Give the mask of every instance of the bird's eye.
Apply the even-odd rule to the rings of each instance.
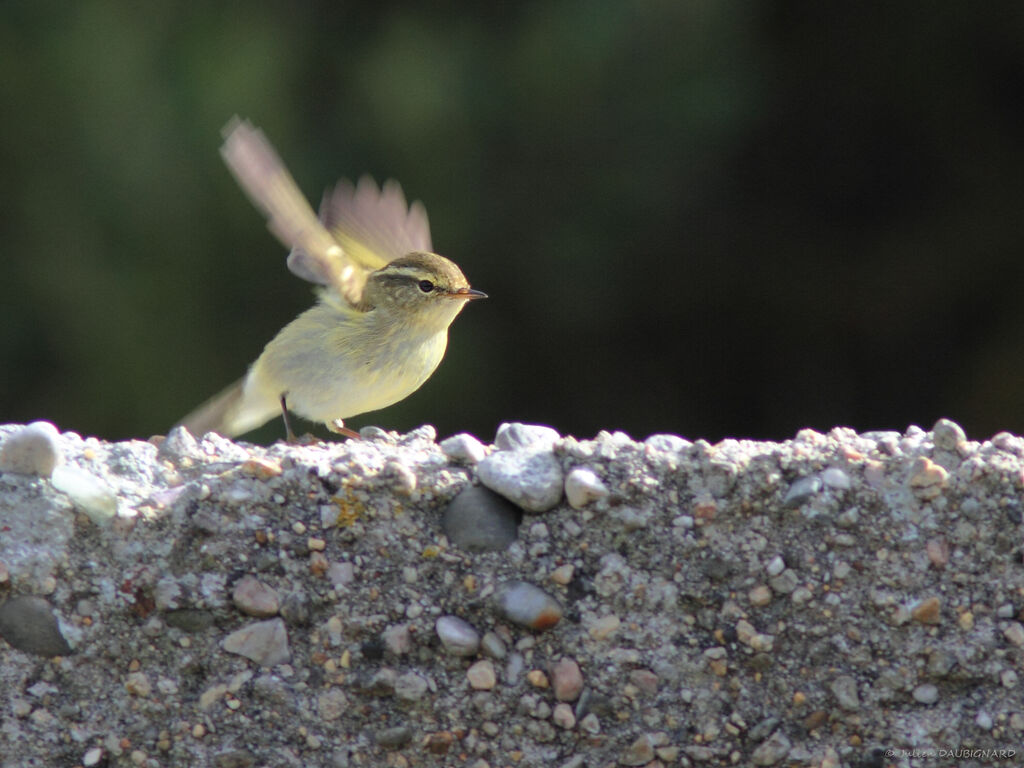
[[[417,284],[420,290],[425,293],[429,293],[433,290],[435,286],[431,281],[427,280],[422,280]]]

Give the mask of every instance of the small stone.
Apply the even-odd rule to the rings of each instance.
[[[1024,647],[1024,626],[1019,622],[1013,621],[1003,631],[1004,637],[1012,644],[1018,647]]]
[[[584,681],[579,665],[575,660],[569,657],[561,657],[551,668],[552,685],[555,697],[558,701],[569,702],[577,700],[582,692]]]
[[[620,626],[621,620],[617,615],[611,614],[599,618],[590,623],[588,627],[588,632],[593,639],[598,640],[606,639],[616,632]]]
[[[813,497],[820,491],[822,483],[821,479],[817,475],[813,476],[801,478],[793,483],[783,499],[782,506],[785,508],[798,508]]]
[[[767,585],[758,585],[750,590],[748,597],[752,605],[759,607],[763,607],[771,603],[773,592]]]
[[[412,649],[412,638],[409,625],[405,623],[389,626],[382,634],[382,639],[386,648],[392,653],[399,656],[409,653]]]
[[[348,585],[355,579],[355,569],[353,563],[345,561],[332,563],[327,569],[326,576],[330,584],[336,587]]]
[[[856,681],[852,676],[843,675],[838,677],[831,683],[830,688],[838,703],[841,708],[848,711],[856,711],[860,709],[861,705],[859,699],[858,689]]]
[[[507,649],[505,643],[496,632],[490,631],[485,633],[481,641],[480,647],[482,652],[486,655],[496,659],[504,659],[507,654]]]
[[[794,591],[798,585],[798,577],[793,570],[788,568],[780,574],[770,579],[769,584],[774,592],[780,594],[788,594]]]
[[[659,676],[650,670],[644,669],[638,669],[630,672],[629,678],[630,682],[646,695],[653,696],[657,694],[659,682]]]
[[[926,544],[926,553],[931,564],[937,569],[942,569],[948,564],[949,560],[950,552],[948,543],[943,539],[930,539]]]
[[[246,657],[262,666],[269,667],[284,663],[290,660],[286,627],[282,619],[277,618],[251,624],[228,635],[221,644],[225,651]]]
[[[85,513],[95,525],[104,525],[117,515],[118,508],[117,497],[101,480],[88,472],[75,467],[62,465],[55,468],[52,473],[52,484],[55,489],[67,495],[81,511]]]
[[[43,598],[32,596],[15,596],[0,605],[0,636],[13,647],[22,651],[46,657],[62,656],[70,654],[71,649],[59,628],[58,622],[49,603]]]
[[[510,501],[487,488],[480,486],[469,486],[463,490],[448,504],[443,513],[441,522],[443,531],[453,545],[468,552],[505,551],[518,538],[518,527],[523,512]]]
[[[414,702],[420,700],[426,693],[429,687],[428,681],[419,675],[410,672],[398,676],[395,681],[394,694],[397,699],[408,702]]]
[[[925,500],[931,500],[940,495],[947,482],[948,474],[944,468],[925,456],[920,456],[915,461],[911,469],[909,483],[916,496]]]
[[[320,718],[325,721],[333,721],[339,719],[345,712],[348,706],[348,701],[344,692],[341,688],[333,687],[321,692],[317,696],[317,711]]]
[[[273,616],[278,612],[280,605],[279,597],[276,591],[253,576],[247,574],[237,581],[231,595],[233,602],[240,611],[254,617],[261,618]]]
[[[36,421],[9,435],[0,446],[0,472],[8,472],[50,477],[56,467],[63,463],[63,454],[58,430],[52,423],[44,421]]]
[[[527,673],[527,682],[535,688],[544,689],[548,688],[550,684],[548,677],[542,670],[534,669]]]
[[[551,427],[540,425],[530,425],[519,423],[503,423],[498,428],[494,444],[501,450],[516,450],[539,447],[549,451],[560,438],[559,433]]]
[[[1011,689],[1016,687],[1019,678],[1016,672],[1010,668],[1002,672],[1000,676],[1000,683],[1006,688]]]
[[[766,565],[765,569],[768,575],[772,577],[777,576],[782,573],[786,566],[782,556],[777,555]]]
[[[594,712],[590,712],[581,719],[579,721],[580,728],[585,732],[592,735],[596,735],[600,733],[601,728],[599,718]]]
[[[576,725],[576,718],[571,706],[563,701],[555,705],[552,715],[552,722],[557,726],[565,730],[571,730]]]
[[[543,590],[527,582],[519,581],[504,582],[496,591],[495,598],[499,612],[508,620],[525,627],[540,630],[548,629],[556,625],[563,615],[563,609],[556,599]]]
[[[792,746],[790,741],[781,730],[777,730],[766,740],[761,743],[751,754],[752,763],[757,766],[768,766],[777,764],[785,758]]]
[[[268,479],[282,475],[283,470],[280,462],[268,459],[254,457],[247,460],[241,465],[241,472],[252,477],[263,479]]]
[[[644,734],[635,740],[619,757],[619,764],[627,766],[642,766],[652,761],[655,757],[653,741],[649,734]]]
[[[562,498],[564,481],[560,463],[549,448],[545,448],[542,443],[541,447],[531,447],[514,450],[500,450],[488,456],[477,465],[477,473],[482,484],[505,497],[524,510],[532,512],[545,512],[556,506]]]
[[[396,750],[408,745],[412,740],[413,733],[410,727],[404,726],[396,726],[378,731],[375,736],[375,740],[380,747],[389,750]]]
[[[933,596],[924,600],[911,610],[911,615],[913,619],[921,623],[935,625],[940,623],[941,617],[941,603],[939,597]]]
[[[651,435],[644,440],[644,443],[648,448],[670,454],[679,454],[694,444],[678,435],[661,433]]]
[[[566,586],[572,581],[575,571],[574,566],[570,564],[565,564],[553,570],[549,575],[550,580],[562,586]]]
[[[608,489],[595,472],[586,468],[574,468],[565,478],[565,494],[570,506],[576,509],[582,508],[591,502],[599,500],[609,495]]]
[[[954,451],[961,444],[966,441],[966,435],[963,429],[956,423],[948,419],[943,418],[938,420],[932,428],[933,443],[939,450]]]
[[[983,711],[979,711],[976,716],[974,721],[977,726],[983,730],[990,731],[993,727],[994,723],[991,715]]]
[[[486,456],[486,447],[475,437],[466,433],[459,433],[440,442],[439,446],[444,454],[453,461],[459,461],[471,464],[476,464]]]
[[[476,654],[480,647],[480,635],[473,626],[460,617],[448,615],[439,617],[435,624],[435,630],[443,645],[448,652],[457,656],[471,656]]]
[[[913,699],[919,703],[928,705],[933,704],[938,701],[939,695],[938,688],[932,684],[924,684],[916,686],[912,693]]]
[[[103,757],[103,750],[98,747],[93,747],[84,754],[82,758],[82,765],[86,768],[92,768],[95,766],[99,765]]]
[[[827,486],[835,490],[848,490],[851,486],[851,481],[849,475],[842,469],[833,467],[825,470],[821,475],[822,482]]]
[[[152,691],[152,686],[146,674],[142,672],[131,672],[127,677],[125,683],[125,688],[129,694],[144,697],[149,696]]]
[[[466,674],[471,688],[478,690],[490,690],[494,688],[497,682],[495,669],[492,662],[488,659],[483,659],[470,666]]]

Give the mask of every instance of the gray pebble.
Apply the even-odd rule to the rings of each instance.
[[[385,749],[392,750],[399,749],[409,744],[412,740],[413,732],[409,727],[403,726],[390,727],[376,732],[375,739],[378,745]]]
[[[58,622],[49,603],[43,598],[32,596],[17,596],[9,599],[0,606],[0,636],[16,649],[45,657],[64,656],[70,653],[71,649],[59,628]]]
[[[843,675],[838,677],[831,683],[830,688],[838,703],[841,708],[848,711],[857,711],[861,705],[859,699],[857,684],[856,680],[851,676],[847,675]]]
[[[627,766],[644,766],[655,758],[653,741],[647,733],[639,737],[628,747],[623,752],[619,757],[619,764]]]
[[[175,464],[180,463],[182,459],[200,460],[204,456],[196,438],[203,435],[194,436],[183,426],[177,426],[170,430],[163,441],[158,445],[158,457],[170,461]]]
[[[250,575],[242,577],[235,585],[232,594],[232,600],[237,608],[248,615],[259,618],[269,617],[276,614],[280,605],[279,597],[274,589]]]
[[[518,538],[518,525],[522,516],[521,510],[508,500],[488,489],[480,486],[469,486],[460,492],[446,507],[442,516],[442,528],[451,543],[459,548],[468,552],[504,551]]]
[[[492,490],[500,494],[527,511],[536,512],[545,512],[556,506],[562,498],[564,481],[561,465],[548,446],[541,442],[529,447],[513,450],[500,450],[488,456],[477,465],[477,472],[481,482]]]
[[[49,477],[55,468],[63,462],[63,456],[59,432],[52,423],[44,421],[36,421],[24,427],[6,438],[0,446],[0,472],[9,472]]]
[[[410,672],[398,676],[395,681],[394,692],[395,697],[401,701],[412,702],[420,700],[426,693],[429,687],[427,680],[415,673]]]
[[[937,421],[933,427],[932,432],[933,443],[939,450],[954,451],[962,443],[966,441],[966,435],[963,429],[956,423],[948,419],[942,418]]]
[[[821,479],[826,486],[836,490],[848,490],[851,486],[851,481],[849,475],[842,469],[833,467],[825,470],[821,475]]]
[[[814,496],[820,491],[822,483],[820,478],[816,475],[802,478],[793,483],[784,498],[783,503],[783,508],[795,508],[799,507]]]
[[[480,635],[473,626],[460,617],[450,615],[439,617],[435,624],[435,630],[443,645],[448,652],[457,656],[471,656],[476,654],[480,647]]]
[[[403,623],[388,627],[382,634],[382,639],[386,648],[392,653],[396,655],[403,655],[409,653],[412,649],[412,636],[408,624]]]
[[[543,590],[527,582],[519,581],[510,581],[501,585],[495,593],[495,598],[499,612],[510,621],[529,628],[541,630],[553,627],[562,617],[563,609],[556,599]]]
[[[779,730],[772,734],[770,738],[760,744],[751,755],[751,762],[757,766],[768,766],[777,764],[785,758],[792,746],[791,742],[783,732]]]
[[[221,644],[225,651],[246,657],[262,666],[269,667],[288,662],[290,658],[287,634],[284,622],[279,618],[250,624],[226,636]]]
[[[680,453],[689,448],[693,443],[679,436],[672,434],[654,434],[645,439],[644,444],[650,448],[667,453]]]
[[[939,697],[939,693],[938,689],[934,684],[921,684],[914,688],[912,695],[913,699],[919,703],[928,705],[936,703]]]
[[[769,584],[773,591],[778,594],[789,594],[795,590],[798,585],[799,579],[796,573],[791,569],[788,568],[779,575],[770,579]]]
[[[498,449],[512,451],[527,448],[540,448],[548,451],[560,438],[559,433],[551,427],[518,423],[503,423],[498,429],[495,440],[495,444]]]
[[[783,559],[780,555],[776,555],[773,559],[769,561],[765,568],[767,574],[772,577],[777,576],[785,570],[785,563]]]
[[[507,649],[503,640],[493,631],[486,632],[481,640],[481,649],[484,654],[496,659],[504,659],[507,654]]]
[[[478,439],[468,433],[461,433],[448,438],[440,442],[439,447],[450,460],[476,464],[486,456],[486,448]]]

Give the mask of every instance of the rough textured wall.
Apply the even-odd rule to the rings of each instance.
[[[490,446],[464,434],[437,443],[429,426],[403,436],[370,429],[357,441],[264,448],[176,430],[163,441],[108,444],[38,424],[0,427],[0,741],[5,765],[212,766],[457,766],[772,765],[847,766],[1012,764],[1021,758],[1024,581],[1020,536],[1024,440],[1004,433],[982,443],[967,441],[957,425],[943,420],[930,431],[801,433],[783,444],[728,440],[716,445],[659,434],[639,443],[617,433],[581,441],[539,426],[505,425]]]

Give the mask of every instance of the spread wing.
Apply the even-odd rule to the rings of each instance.
[[[327,286],[355,308],[360,305],[367,272],[382,265],[375,260],[362,261],[358,249],[349,255],[343,242],[339,242],[320,222],[276,152],[262,132],[251,124],[236,117],[223,129],[224,141],[221,151],[224,160],[243,189],[257,208],[267,217],[269,228],[286,247],[293,248],[287,260],[290,271],[305,280]]]
[[[363,176],[355,186],[345,179],[324,196],[320,211],[321,221],[341,245],[345,253],[357,261],[377,269],[394,260],[415,251],[432,252],[432,247],[427,214],[423,205],[418,201],[409,206],[398,182],[388,179],[380,190],[370,176]]]

